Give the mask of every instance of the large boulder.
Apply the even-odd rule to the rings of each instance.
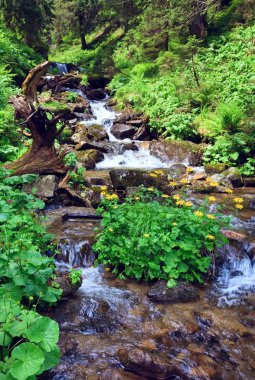
[[[150,141],[152,139],[149,130],[145,127],[147,126],[144,125],[140,126],[132,138],[134,140],[146,141]],[[131,124],[129,125],[133,125],[135,124]],[[127,122],[129,123],[133,122],[131,121],[132,122]]]
[[[231,167],[226,170],[222,172],[222,176],[223,176],[229,181],[230,181],[233,187],[241,187],[243,184],[243,182],[241,174],[238,168],[232,167]]]
[[[102,89],[98,88],[96,89],[87,89],[86,94],[86,95],[88,99],[93,101],[98,100],[98,101],[101,100],[105,99],[106,95],[105,91]]]
[[[34,194],[40,198],[45,199],[49,198],[53,198],[57,189],[58,184],[58,180],[56,176],[54,175],[44,175],[46,176],[41,176],[35,181],[31,183],[25,184],[22,189],[24,191],[31,194],[33,193]]]
[[[130,138],[134,136],[136,130],[135,129],[132,125],[122,124],[113,124],[112,129],[111,127],[111,132],[117,139],[121,139]]]
[[[200,144],[200,145],[191,142],[185,141],[173,141],[160,140],[156,141],[152,141],[150,145],[150,150],[151,154],[157,157],[163,161],[163,162],[167,162],[171,161],[174,163],[182,163],[186,165],[197,166],[202,164],[202,158],[204,146]]]
[[[96,164],[96,163],[100,162],[104,160],[104,154],[101,152],[95,149],[87,149],[89,150],[82,151],[78,151],[77,150],[76,155],[78,162],[82,163],[85,168],[88,169],[94,169]]]
[[[162,171],[162,174],[156,177],[152,177],[150,171],[143,170],[139,169],[115,169],[110,171],[110,175],[114,189],[117,190],[125,190],[129,188],[136,188],[143,184],[146,187],[155,187],[167,193],[167,192],[171,191],[167,174]]]
[[[149,288],[148,292],[148,296],[151,300],[155,302],[166,303],[184,303],[197,301],[199,298],[199,294],[197,289],[193,285],[187,284],[182,283],[173,288],[167,288],[165,281],[159,281]]]
[[[119,359],[126,369],[139,375],[149,379],[168,379],[172,376],[178,376],[183,374],[181,370],[175,365],[173,365],[169,359],[135,348],[133,349],[120,349],[118,352]]]
[[[80,123],[75,127],[75,132],[71,138],[73,142],[77,144],[81,142],[82,141],[86,142],[91,141],[97,142],[100,141],[109,140],[109,138],[108,134],[103,127],[103,126],[95,124],[91,125],[92,126],[87,126],[81,123]]]

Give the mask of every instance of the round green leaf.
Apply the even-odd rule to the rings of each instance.
[[[26,380],[30,376],[36,374],[39,370],[41,366],[44,361],[44,355],[42,351],[39,347],[32,343],[23,343],[13,349],[12,353],[11,358],[14,359],[12,366],[10,370],[11,375],[16,379],[21,380]]]
[[[0,331],[0,346],[1,346],[5,347],[9,345],[12,339],[10,335],[4,331]]]
[[[59,337],[59,327],[56,321],[53,320],[47,317],[42,317],[40,318],[39,318],[29,326],[29,328],[26,333],[26,337],[31,341],[36,343],[40,343],[40,347],[44,349],[45,351],[49,352],[53,349],[54,349],[58,341]]]

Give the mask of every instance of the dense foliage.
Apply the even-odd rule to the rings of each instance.
[[[36,216],[35,211],[44,208],[44,203],[33,196],[23,193],[20,189],[22,185],[35,179],[35,175],[28,175],[20,177],[13,176],[9,178],[9,173],[1,168],[0,175],[0,291],[1,296],[0,305],[1,312],[0,319],[0,379],[16,379],[20,380],[31,379],[57,364],[59,357],[59,351],[57,345],[59,330],[56,322],[39,314],[36,309],[42,302],[55,303],[62,292],[54,281],[54,259],[43,254],[51,248],[50,244],[51,236],[46,233],[45,229]]]
[[[106,195],[101,205],[102,221],[103,230],[99,232],[98,239],[93,248],[98,254],[98,262],[112,266],[114,272],[130,278],[151,280],[164,279],[168,281],[168,286],[175,286],[177,280],[194,281],[202,282],[203,276],[208,270],[211,263],[211,257],[214,253],[216,247],[222,245],[225,240],[220,231],[226,220],[218,214],[211,215],[208,210],[207,203],[196,209],[192,203],[177,195],[170,197],[152,188],[144,189],[142,188],[140,192],[134,195],[122,204],[118,205],[113,195]]]

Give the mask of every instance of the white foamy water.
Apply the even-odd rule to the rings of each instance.
[[[156,157],[151,155],[147,149],[141,148],[140,147],[139,151],[135,151],[129,150],[126,151],[122,154],[115,155],[111,154],[106,154],[104,161],[98,163],[96,166],[97,169],[120,168],[126,168],[135,169],[139,168],[148,169],[162,168],[166,168],[170,165],[168,163],[164,163]]]
[[[223,265],[215,287],[218,294],[218,306],[222,307],[227,306],[231,306],[240,303],[240,299],[244,296],[249,294],[255,292],[255,261],[250,259],[248,255],[244,254],[243,258],[237,258],[233,255],[229,257],[227,262]]]
[[[83,279],[82,284],[78,292],[81,294],[89,297],[95,299],[105,300],[108,304],[113,310],[120,309],[127,312],[131,308],[135,301],[135,297],[130,291],[123,289],[115,288],[117,287],[108,286],[104,283],[103,276],[103,269],[100,267],[93,267],[89,268],[82,269],[82,275]]]

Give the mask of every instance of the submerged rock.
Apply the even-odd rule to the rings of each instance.
[[[148,296],[151,300],[155,302],[170,303],[180,303],[193,302],[199,300],[199,293],[197,289],[193,285],[189,284],[183,284],[185,283],[180,284],[173,288],[166,288],[166,281],[159,281],[149,288],[148,292]]]
[[[100,380],[145,380],[145,378],[143,377],[138,376],[129,372],[122,370],[110,368],[103,372],[103,373],[100,378]]]
[[[169,360],[160,356],[135,348],[136,349],[120,349],[118,352],[119,359],[126,369],[146,378],[151,379],[169,379],[170,376],[179,376],[182,372],[178,367],[173,365]]]

